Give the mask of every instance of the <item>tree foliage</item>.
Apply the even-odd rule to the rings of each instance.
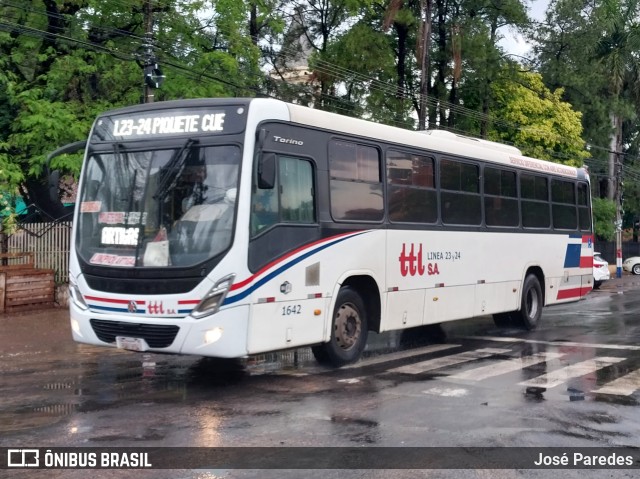
[[[552,161],[557,161],[574,166],[582,166],[584,161],[589,155],[585,148],[585,143],[581,136],[582,129],[581,120],[581,113],[572,110],[571,105],[562,100],[563,90],[550,91],[544,84],[541,75],[534,73],[521,73],[516,74],[516,81],[499,81],[494,84],[494,97],[498,107],[496,112],[493,137],[497,140],[514,142],[529,156]]]
[[[614,239],[615,235],[616,206],[614,202],[610,200],[598,198],[593,198],[592,204],[595,238],[606,241],[610,241]]]
[[[415,128],[422,98],[428,109],[428,126],[515,144],[529,155],[578,166],[586,156],[585,142],[598,147],[610,132],[609,114],[615,110],[624,120],[625,143],[631,152],[639,137],[635,123],[634,82],[631,51],[636,31],[632,13],[639,0],[552,0],[545,24],[531,25],[524,0],[433,0],[426,80],[426,96],[422,96],[420,83],[425,10],[425,0],[132,0],[114,2],[105,0],[5,0],[0,6],[0,188],[11,193],[18,187],[30,202],[44,204],[45,155],[66,142],[85,139],[95,116],[106,109],[139,103],[143,97],[143,65],[157,62],[167,79],[155,93],[155,101],[196,97],[245,96],[267,95],[407,128]],[[515,61],[499,44],[505,30],[531,32],[537,46],[530,61]],[[55,166],[77,175],[80,165],[79,155],[61,157]],[[603,162],[607,154],[592,148],[590,154]],[[625,6],[628,17],[615,16],[617,6]],[[303,80],[290,74],[298,68],[306,71]],[[614,65],[619,83],[610,82]],[[610,85],[618,85],[617,96],[611,95]],[[149,18],[154,19],[151,33],[146,32]]]

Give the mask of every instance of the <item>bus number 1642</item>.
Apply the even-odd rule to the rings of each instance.
[[[297,315],[301,314],[301,305],[297,304],[298,305],[293,305],[283,306],[282,309],[282,315],[284,316],[293,315]]]

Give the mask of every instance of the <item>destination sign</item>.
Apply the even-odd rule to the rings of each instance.
[[[246,108],[241,106],[206,108],[201,107],[143,111],[111,116],[105,116],[98,119],[94,128],[93,141],[129,140],[170,136],[186,136],[232,134],[243,131],[246,120]]]
[[[122,119],[116,119],[113,124],[113,136],[119,136],[124,137],[131,136],[156,135],[177,134],[211,132],[224,132],[224,127],[225,113],[211,113],[213,114],[195,115],[187,115],[144,117],[135,119],[126,118]]]

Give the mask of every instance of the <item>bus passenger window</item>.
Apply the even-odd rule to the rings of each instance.
[[[550,228],[550,219],[548,189],[548,183],[546,178],[529,174],[520,174],[521,205],[522,225],[526,228]]]
[[[517,189],[516,176],[515,172],[488,167],[484,167],[484,189],[485,221],[487,226],[492,226],[515,227],[519,225],[519,214],[517,196]]]
[[[481,201],[479,191],[479,169],[477,165],[448,160],[440,160],[442,221],[446,224],[477,225],[481,224]]]
[[[379,150],[376,148],[342,140],[330,140],[329,148],[330,186],[331,214],[335,220],[380,222],[383,218],[384,212]]]
[[[583,231],[591,231],[591,217],[590,206],[589,187],[587,183],[580,183],[577,185],[578,189],[578,211],[579,229]]]
[[[553,227],[559,229],[576,230],[578,225],[576,207],[575,184],[571,181],[566,181],[553,179],[551,182]]]
[[[437,196],[435,188],[435,176],[434,159],[427,157],[398,151],[390,150],[386,153],[388,201],[389,217],[392,222],[435,223],[437,219]]]

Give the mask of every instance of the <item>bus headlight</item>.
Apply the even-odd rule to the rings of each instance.
[[[216,327],[206,331],[204,335],[204,340],[206,344],[211,344],[219,340],[222,336],[223,332],[223,328],[219,327]]]
[[[84,299],[76,283],[70,277],[69,282],[69,292],[70,296],[73,301],[80,309],[85,310],[89,309],[89,308]]]
[[[201,302],[192,310],[191,315],[197,319],[213,314],[218,311],[233,283],[236,274],[231,274],[219,280],[205,296]]]

